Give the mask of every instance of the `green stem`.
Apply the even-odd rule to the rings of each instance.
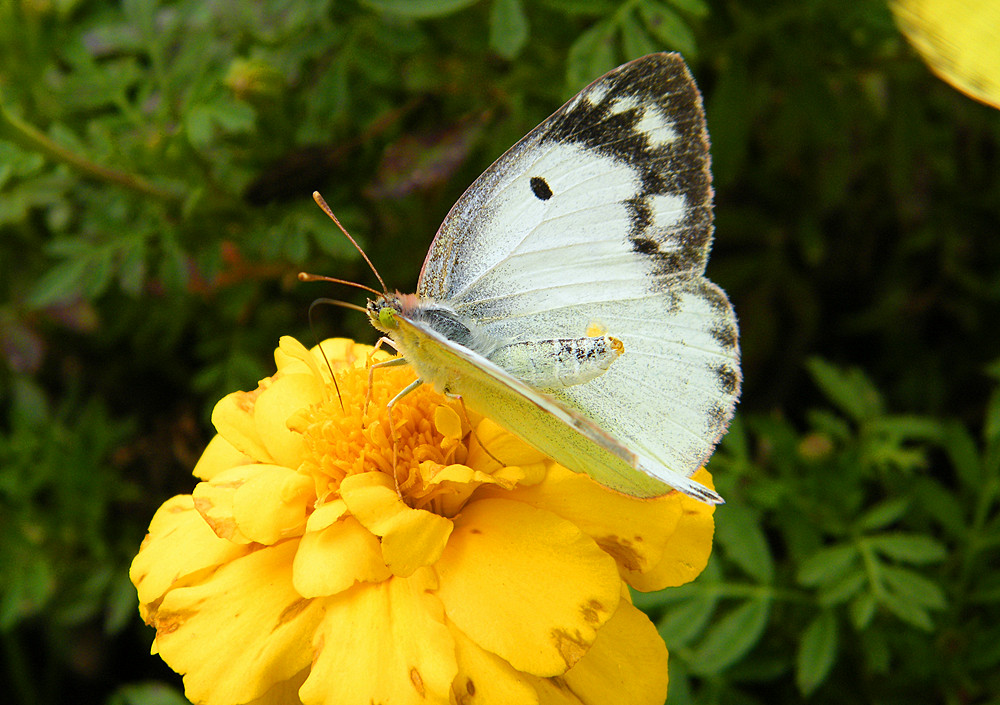
[[[137,175],[109,168],[91,161],[73,152],[58,144],[36,128],[12,114],[0,103],[0,134],[6,134],[22,146],[32,150],[41,152],[54,160],[65,163],[90,177],[100,181],[109,182],[168,203],[179,203],[183,197],[178,192],[157,186]]]

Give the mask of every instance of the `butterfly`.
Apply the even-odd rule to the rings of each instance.
[[[472,184],[447,215],[429,248],[415,294],[383,294],[367,302],[369,320],[417,372],[417,384],[430,383],[488,417],[571,470],[585,473],[606,487],[636,497],[655,497],[675,489],[708,503],[723,502],[716,492],[689,478],[707,459],[732,418],[741,383],[737,322],[725,293],[703,276],[713,233],[711,176],[707,132],[700,94],[681,56],[661,52],[624,64],[592,83],[505,153]]]

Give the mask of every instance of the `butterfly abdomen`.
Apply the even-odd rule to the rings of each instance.
[[[594,379],[603,374],[624,351],[623,342],[611,336],[606,335],[595,337],[567,338],[518,342],[498,348],[488,358],[528,385],[540,389],[556,389],[579,385]]]

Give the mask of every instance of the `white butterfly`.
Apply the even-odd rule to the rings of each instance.
[[[368,302],[369,317],[425,382],[453,394],[571,470],[587,473],[605,486],[638,497],[659,496],[674,488],[705,502],[722,502],[720,495],[688,477],[708,458],[732,416],[741,381],[736,320],[725,293],[703,276],[713,231],[708,141],[700,94],[680,55],[654,54],[623,65],[591,84],[504,154],[467,190],[442,223],[425,260],[415,295],[387,294]]]

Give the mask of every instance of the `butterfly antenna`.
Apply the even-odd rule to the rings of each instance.
[[[365,312],[364,308],[348,302],[325,298],[321,298],[313,301],[310,305],[308,311],[308,316],[310,327],[317,345],[329,371],[333,382],[342,411],[345,411],[342,396],[331,364],[323,349],[316,330],[315,322],[313,315],[315,308],[319,305],[331,305]]]
[[[382,292],[374,292],[388,294],[388,290],[382,278],[364,251],[356,241],[341,224],[332,211],[332,210],[318,191],[314,191],[312,195],[317,204],[333,221],[336,225],[361,255],[372,271],[382,287]]]
[[[322,281],[349,286],[363,290],[381,297],[385,293],[362,284],[332,277],[304,272],[299,272],[298,277],[299,281],[306,282],[313,282]],[[366,310],[360,307],[353,307],[364,312]],[[339,304],[345,303],[343,302],[336,302]]]

